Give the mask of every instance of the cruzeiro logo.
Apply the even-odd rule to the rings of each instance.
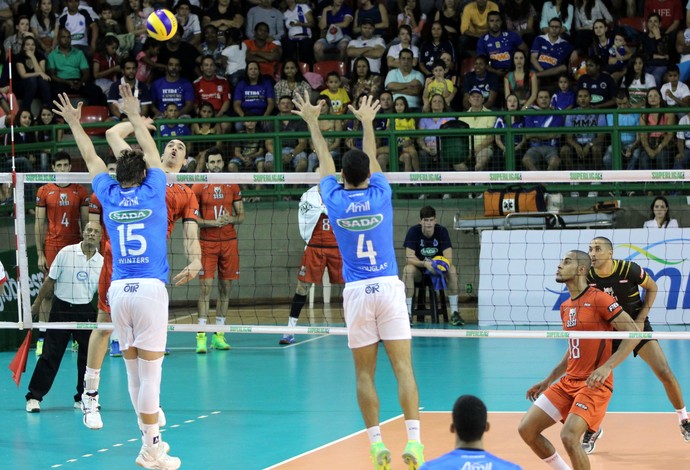
[[[110,213],[109,216],[110,219],[116,222],[123,223],[127,223],[138,222],[147,218],[154,212],[150,209],[142,209],[140,210],[131,210],[115,211]]]
[[[369,215],[353,217],[345,219],[337,219],[337,225],[343,229],[356,232],[369,230],[377,226],[382,222],[384,218],[382,214],[376,214],[372,215]]]

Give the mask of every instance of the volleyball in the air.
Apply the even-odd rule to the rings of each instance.
[[[177,30],[177,20],[173,13],[166,9],[159,9],[151,13],[148,18],[146,23],[148,35],[154,39],[161,41],[166,41],[173,37]]]

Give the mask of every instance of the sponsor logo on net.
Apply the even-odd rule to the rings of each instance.
[[[56,175],[54,174],[27,174],[25,177],[25,181],[28,182],[55,182],[56,180]]]
[[[570,176],[570,181],[595,180],[599,181],[603,180],[603,175],[601,172],[591,171],[584,171],[580,172],[571,172],[569,176]]]
[[[634,333],[629,333],[629,339],[647,339],[651,340],[652,338],[652,333],[648,332],[632,332]]]
[[[257,183],[274,182],[285,182],[285,174],[278,174],[257,174],[253,175],[253,182]]]
[[[442,175],[439,173],[423,174],[425,173],[414,173],[409,175],[410,182],[420,182],[425,181],[438,182],[442,181]]]
[[[490,181],[522,181],[522,173],[518,172],[498,172],[496,173],[490,173],[489,178]]]
[[[478,330],[474,331],[469,329],[466,333],[466,337],[489,337],[489,332],[485,330]]]
[[[652,171],[652,179],[657,180],[685,180],[685,173],[682,171]]]
[[[307,329],[307,334],[329,334],[330,332],[330,328],[328,327],[311,327]]]
[[[569,332],[555,331],[552,332],[547,332],[546,334],[546,338],[567,338],[571,337]]]
[[[180,183],[208,182],[208,175],[204,174],[178,174],[176,177],[176,182]]]

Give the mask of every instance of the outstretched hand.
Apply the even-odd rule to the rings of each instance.
[[[202,267],[201,262],[199,261],[194,261],[191,263],[176,275],[172,280],[175,286],[179,286],[184,284],[190,281],[195,278],[198,274]]]
[[[379,100],[368,94],[360,103],[359,108],[355,109],[352,105],[348,105],[349,110],[353,113],[358,120],[363,123],[366,122],[371,122],[375,119],[376,115],[380,108],[380,104]]]
[[[122,106],[122,112],[129,117],[136,115],[140,115],[140,104],[138,98],[133,95],[130,86],[126,84],[121,84],[119,87],[120,92],[123,101]]]
[[[318,121],[321,111],[321,101],[317,102],[316,105],[312,105],[309,98],[309,94],[306,90],[303,96],[298,93],[294,94],[293,103],[297,109],[291,112],[301,117],[306,123]]]
[[[67,94],[65,93],[58,94],[58,99],[53,101],[54,107],[53,112],[58,115],[61,116],[68,125],[76,124],[80,122],[82,105],[83,104],[80,100],[76,109],[72,104]]]

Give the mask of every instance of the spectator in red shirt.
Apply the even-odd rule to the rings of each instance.
[[[197,111],[202,102],[209,102],[213,106],[216,117],[221,117],[225,115],[230,108],[230,94],[229,83],[227,79],[221,76],[216,74],[216,65],[212,55],[203,56],[201,63],[201,69],[202,75],[193,82]]]
[[[683,8],[681,2],[677,0],[646,0],[644,6],[644,17],[648,18],[650,14],[657,13],[661,19],[661,30],[667,35],[678,30],[683,16]]]
[[[244,43],[247,47],[246,60],[247,64],[253,61],[258,63],[260,67],[260,71],[261,75],[274,76],[277,62],[279,61],[282,54],[282,48],[277,41],[269,42],[269,29],[267,23],[261,22],[256,24],[254,31],[254,39],[245,40]]]

